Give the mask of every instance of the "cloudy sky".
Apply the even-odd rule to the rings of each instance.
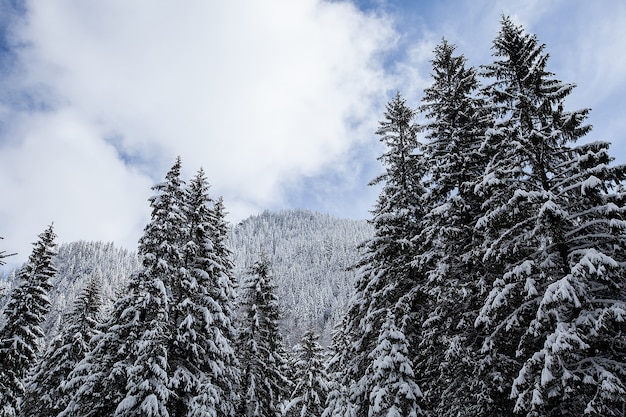
[[[381,170],[375,158],[382,152],[374,132],[388,98],[399,89],[415,107],[429,81],[429,64],[434,46],[445,36],[475,65],[491,62],[491,42],[498,30],[500,15],[508,14],[540,38],[551,55],[549,67],[561,80],[579,85],[567,103],[567,108],[591,107],[594,129],[588,140],[610,140],[617,162],[626,164],[626,3],[607,0],[500,0],[389,1],[255,0],[209,1],[112,0],[93,2],[77,0],[0,0],[0,221],[1,250],[18,253],[7,267],[25,261],[38,234],[53,221],[60,241],[105,240],[133,250],[149,215],[150,186],[161,180],[178,155],[182,158],[185,179],[203,167],[212,185],[213,196],[223,196],[233,223],[266,209],[305,208],[353,218],[367,218],[377,193],[366,185]]]

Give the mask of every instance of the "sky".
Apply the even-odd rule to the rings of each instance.
[[[233,224],[265,210],[300,208],[366,220],[379,192],[366,184],[382,171],[376,158],[383,152],[375,131],[388,99],[399,90],[415,108],[429,82],[433,47],[445,37],[475,66],[492,62],[491,45],[504,14],[536,35],[551,56],[547,67],[562,81],[578,84],[565,103],[567,109],[591,108],[592,131],[585,140],[609,140],[617,163],[626,163],[626,2],[607,0],[441,0],[364,0],[342,1],[306,0],[191,0],[176,2],[162,0],[46,1],[0,0],[0,237],[0,250],[19,253],[8,260],[5,270],[26,261],[36,237],[53,221],[59,243],[80,240],[104,240],[134,250],[151,213],[147,199],[179,155],[182,159],[183,179],[189,180],[201,166],[206,171],[213,197],[222,196]]]

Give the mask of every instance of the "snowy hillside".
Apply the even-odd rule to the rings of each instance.
[[[109,306],[115,297],[117,290],[124,287],[130,274],[139,269],[140,264],[134,252],[118,248],[112,243],[79,241],[59,245],[58,254],[54,260],[54,264],[58,271],[52,282],[52,288],[49,295],[51,302],[51,310],[42,326],[48,340],[59,332],[63,314],[71,309],[75,298],[88,282],[91,276],[97,277],[102,284],[101,293],[105,306]],[[6,295],[10,291],[10,287],[16,284],[13,272],[8,276]],[[8,297],[5,297],[0,305],[3,309]],[[3,315],[0,320],[5,320]]]
[[[268,212],[250,218],[235,226],[230,233],[238,281],[259,258],[260,253],[265,252],[270,259],[274,281],[281,309],[283,334],[288,345],[298,343],[307,328],[311,327],[322,335],[321,344],[329,344],[331,328],[341,317],[353,290],[354,272],[346,270],[357,261],[358,245],[373,234],[370,224],[364,221],[336,218],[329,215],[300,210]]]
[[[322,343],[330,343],[330,331],[334,321],[340,318],[353,289],[354,273],[345,270],[357,260],[357,245],[371,234],[371,227],[364,221],[338,219],[328,215],[297,210],[274,213],[266,212],[258,216],[254,216],[233,227],[230,236],[236,279],[241,281],[252,264],[258,260],[261,251],[265,251],[270,259],[282,316],[282,330],[287,344],[292,345],[298,342],[310,325],[322,335]],[[58,333],[63,313],[71,309],[73,300],[93,274],[100,278],[105,305],[110,305],[117,291],[123,288],[130,275],[141,267],[135,252],[115,247],[112,243],[79,241],[60,245],[55,262],[58,273],[54,280],[50,298],[52,303],[51,311],[42,327],[49,339]],[[12,286],[14,274],[10,274],[6,286],[0,295],[7,295]],[[0,302],[0,309],[4,306],[9,297],[4,297]]]

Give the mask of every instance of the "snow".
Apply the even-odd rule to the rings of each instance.
[[[607,273],[608,269],[613,269],[618,267],[619,265],[612,257],[608,256],[594,248],[591,248],[582,252],[583,255],[577,263],[572,269],[574,274],[583,277],[587,275],[595,276],[601,279]]]
[[[524,287],[524,291],[526,292],[526,298],[530,298],[534,297],[538,295],[538,292],[535,285],[536,281],[532,278],[528,277],[526,280]]]
[[[595,176],[591,175],[591,176],[584,180],[581,184],[581,195],[585,196],[590,188],[593,191],[604,184],[600,179]]]
[[[148,417],[165,417],[169,415],[167,412],[163,412],[163,406],[160,402],[156,395],[150,394],[143,400],[140,408],[143,414],[141,415]]]
[[[542,405],[544,402],[542,394],[540,390],[538,389],[534,389],[532,393],[532,397],[531,404],[536,406],[537,405]]]

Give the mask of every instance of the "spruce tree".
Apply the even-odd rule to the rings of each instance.
[[[353,410],[359,417],[378,413],[377,404],[371,402],[373,392],[383,381],[375,380],[377,358],[375,352],[383,353],[379,346],[381,332],[389,310],[399,311],[398,321],[408,325],[400,330],[406,331],[409,338],[418,334],[422,311],[421,304],[421,280],[412,264],[415,253],[414,239],[419,233],[420,220],[422,216],[420,201],[424,193],[423,178],[425,172],[414,118],[416,112],[408,107],[404,98],[399,93],[387,104],[385,116],[377,132],[387,149],[379,158],[385,169],[384,173],[372,181],[372,185],[382,184],[382,189],[373,213],[372,223],[375,229],[375,236],[363,245],[365,252],[359,264],[354,296],[348,309],[345,332],[351,339],[343,361],[346,366],[342,383],[350,388],[349,401],[344,411]],[[418,409],[417,403],[422,394],[418,390],[405,393],[403,409]],[[413,351],[404,357],[405,361],[401,366],[410,375],[413,371]],[[418,341],[409,339],[409,345],[415,346]],[[329,408],[336,409],[338,405],[330,403]],[[383,400],[395,404],[395,399]],[[412,390],[418,386],[410,385]],[[397,337],[396,341],[405,340]]]
[[[495,390],[510,395],[513,404],[507,404],[511,411],[528,415],[620,415],[626,384],[623,360],[626,350],[623,342],[625,293],[624,289],[624,166],[611,167],[606,144],[596,143],[574,147],[574,143],[589,132],[590,126],[583,124],[590,110],[566,111],[563,102],[575,86],[557,81],[547,69],[548,56],[535,37],[504,16],[500,32],[494,41],[494,56],[501,58],[485,68],[485,75],[495,80],[484,91],[498,109],[498,117],[487,133],[483,147],[491,158],[477,190],[485,197],[485,213],[476,226],[485,237],[483,260],[491,265],[492,288],[476,321],[478,328],[488,333],[483,345],[484,363],[501,376]],[[494,394],[494,400],[506,405],[505,396]]]
[[[115,304],[110,319],[102,326],[102,335],[95,338],[95,348],[74,370],[66,387],[75,393],[63,416],[102,415],[129,416],[138,415],[175,416],[233,416],[238,402],[237,388],[239,377],[238,363],[234,349],[235,331],[233,324],[235,294],[229,250],[225,247],[225,235],[228,231],[224,218],[223,203],[214,204],[208,195],[208,185],[202,169],[186,189],[180,177],[181,163],[179,158],[167,174],[164,182],[153,187],[155,195],[150,198],[152,217],[140,241],[139,252],[144,267],[131,278],[128,290]]]
[[[149,199],[152,210],[150,222],[146,226],[139,243],[139,254],[142,260],[142,269],[131,277],[127,293],[115,303],[110,319],[103,327],[103,334],[95,340],[96,347],[75,369],[67,386],[75,393],[63,416],[111,415],[128,417],[145,415],[158,416],[169,416],[168,403],[172,395],[168,362],[168,358],[174,330],[169,321],[172,310],[171,301],[180,299],[182,283],[189,272],[184,268],[185,259],[182,243],[187,235],[186,220],[184,211],[183,182],[180,177],[181,162],[179,157],[166,175],[165,181],[154,186],[155,195]]]
[[[237,415],[244,417],[279,417],[282,412],[281,408],[283,401],[288,398],[291,383],[286,376],[287,361],[278,326],[279,313],[277,300],[270,273],[270,262],[264,253],[260,259],[251,269],[250,274],[242,284],[241,318],[238,342],[238,351],[241,370],[241,399]]]
[[[561,257],[566,250],[568,263],[563,271],[555,271],[552,280],[543,286],[538,282],[533,283],[538,295],[532,318],[520,340],[518,354],[525,361],[513,383],[511,396],[516,400],[515,411],[533,415],[543,414],[552,415],[619,415],[623,410],[626,391],[626,344],[623,337],[626,327],[626,292],[624,288],[624,258],[626,246],[625,195],[620,189],[626,178],[626,165],[611,167],[607,143],[595,142],[574,148],[571,161],[563,170],[560,180],[565,195],[561,196],[567,204],[567,212],[562,212],[549,202],[544,209],[547,213],[538,227],[555,230],[562,240],[554,240],[554,254],[546,247],[543,262],[547,264]]]
[[[396,323],[396,314],[390,309],[383,324],[378,338],[376,347],[368,357],[373,360],[371,367],[369,398],[370,407],[369,415],[373,417],[414,417],[423,413],[418,403],[423,395],[416,381],[416,376],[411,366],[409,343],[405,334],[404,326],[407,323]]]
[[[43,335],[41,325],[50,307],[50,302],[47,295],[51,287],[51,280],[57,272],[53,264],[53,258],[56,253],[55,233],[51,224],[39,237],[26,264],[18,273],[19,284],[10,295],[10,300],[4,312],[6,319],[5,325],[0,331],[0,415],[7,417],[19,415],[19,403],[24,391],[25,378],[36,361],[38,353],[38,344]]]
[[[293,350],[294,355],[291,361],[291,367],[293,374],[293,381],[295,386],[291,393],[288,405],[286,408],[286,415],[297,417],[321,417],[324,410],[329,389],[329,379],[325,369],[324,356],[324,349],[318,342],[319,336],[312,330],[310,329],[305,332],[300,343],[294,346]]]
[[[345,385],[344,375],[348,358],[347,353],[350,341],[349,336],[344,330],[347,326],[347,315],[344,315],[341,321],[337,323],[333,329],[332,336],[332,343],[330,347],[330,353],[326,365],[326,369],[329,379],[329,390],[325,408],[322,415],[324,417],[350,417],[354,416],[354,409],[349,402],[349,389],[353,382],[351,380],[349,385]]]
[[[421,225],[421,233],[415,240],[418,247],[415,263],[426,278],[424,290],[428,295],[428,315],[423,325],[420,345],[416,359],[416,367],[424,380],[422,385],[429,408],[441,416],[453,416],[468,412],[479,416],[479,404],[471,384],[480,383],[479,373],[473,360],[477,337],[473,324],[486,288],[481,279],[484,266],[479,260],[480,236],[474,232],[474,226],[481,213],[482,200],[475,193],[476,180],[484,171],[486,162],[480,147],[490,119],[487,104],[477,93],[480,86],[475,68],[466,68],[465,56],[455,54],[455,46],[443,40],[435,49],[432,64],[432,85],[425,89],[420,111],[426,120],[420,127],[425,135],[424,152],[428,161],[427,190],[421,204],[425,213]],[[467,407],[470,403],[475,404],[470,411]],[[484,404],[485,412],[491,404]]]
[[[213,206],[210,214],[212,227],[211,228],[213,247],[215,254],[220,260],[228,271],[231,271],[234,267],[232,260],[232,253],[227,244],[230,227],[226,220],[227,213],[225,207],[224,202],[222,197],[218,197],[216,201],[213,202]],[[233,283],[236,287],[236,283],[233,276]]]
[[[230,416],[234,415],[237,403],[237,387],[239,376],[238,364],[234,349],[235,331],[233,323],[234,315],[234,289],[230,253],[223,243],[227,229],[223,227],[222,211],[217,212],[208,194],[209,185],[201,169],[190,183],[186,191],[184,209],[189,233],[185,246],[185,267],[189,272],[182,280],[178,299],[173,302],[173,323],[176,333],[169,357],[169,365],[171,372],[170,385],[176,397],[169,409],[177,415],[203,415]]]
[[[68,392],[64,389],[70,373],[92,348],[92,339],[96,332],[96,327],[102,305],[102,301],[100,293],[101,279],[94,274],[75,302],[72,311],[66,314],[61,334],[53,341],[35,367],[26,384],[26,392],[22,401],[21,412],[23,416],[55,417],[66,408],[69,402]]]
[[[70,399],[66,409],[59,413],[59,417],[80,417],[113,416],[118,405],[125,398],[128,375],[127,371],[133,358],[133,345],[141,331],[140,312],[134,303],[138,282],[132,279],[124,292],[120,293],[105,321],[96,326],[97,332],[92,339],[93,347],[74,368],[69,375],[64,388]]]
[[[166,175],[165,181],[153,187],[156,194],[149,199],[152,210],[151,220],[146,227],[140,240],[138,253],[142,258],[143,268],[134,279],[139,283],[134,303],[140,314],[140,333],[132,348],[133,363],[128,369],[128,379],[125,399],[117,406],[116,415],[122,417],[149,415],[156,417],[169,415],[168,404],[173,397],[169,371],[176,371],[169,368],[170,343],[175,339],[170,321],[175,315],[174,304],[180,300],[184,281],[188,278],[189,272],[185,267],[185,255],[182,245],[187,235],[187,220],[184,210],[184,183],[180,177],[181,161],[179,157]],[[175,406],[171,412],[180,414],[182,410]]]

